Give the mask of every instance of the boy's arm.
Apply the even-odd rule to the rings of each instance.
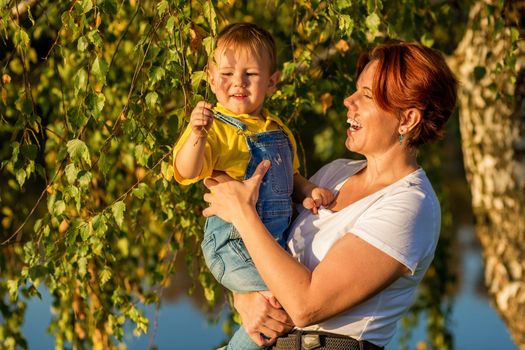
[[[302,203],[304,199],[311,196],[312,190],[317,186],[311,182],[298,173],[295,173],[293,177],[293,191],[292,198],[294,202],[298,203]]]
[[[298,202],[302,204],[305,208],[311,210],[313,214],[317,214],[319,206],[327,206],[334,200],[334,196],[331,190],[327,189],[328,188],[319,187],[299,174],[297,172],[294,176],[294,188],[292,196],[294,202]]]
[[[191,179],[197,177],[201,172],[204,160],[204,154],[207,137],[199,137],[192,132],[183,144],[177,153],[175,160],[175,166],[179,174],[186,179]]]
[[[180,176],[186,179],[191,179],[197,177],[202,171],[204,160],[205,148],[209,130],[213,121],[213,112],[211,111],[212,105],[203,101],[200,101],[192,112],[190,120],[190,126],[192,129],[187,138],[176,154],[174,165]]]

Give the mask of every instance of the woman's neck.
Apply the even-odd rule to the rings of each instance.
[[[380,156],[370,156],[366,157],[367,161],[367,166],[362,171],[362,176],[364,176],[366,183],[379,183],[388,184],[393,183],[413,172],[419,168],[415,154],[409,151],[405,151],[394,154],[384,154]]]

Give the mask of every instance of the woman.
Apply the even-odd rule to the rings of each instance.
[[[243,182],[232,181],[221,183],[214,179],[206,179],[205,184],[211,191],[203,198],[211,205],[203,211],[205,216],[217,215],[236,226],[260,274],[270,290],[289,316],[296,329],[285,337],[274,338],[289,330],[286,314],[255,294],[237,294],[235,304],[251,337],[260,344],[274,344],[275,349],[292,349],[301,341],[303,348],[344,349],[379,349],[385,346],[394,335],[397,322],[413,302],[419,284],[432,260],[440,231],[440,208],[438,200],[424,171],[417,163],[417,150],[419,146],[439,138],[455,106],[458,83],[439,52],[415,43],[396,42],[380,45],[370,52],[362,55],[358,62],[357,91],[343,101],[348,110],[346,118],[348,124],[346,146],[349,150],[363,155],[365,160],[337,160],[326,165],[313,176],[311,182],[336,191],[336,198],[328,207],[319,209],[318,214],[302,209],[290,228],[289,253],[280,247],[262,225],[255,209],[259,185],[270,164],[263,161],[253,177]],[[273,339],[267,340],[260,333]]]

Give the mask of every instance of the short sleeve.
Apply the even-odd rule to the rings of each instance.
[[[440,212],[439,203],[433,193],[427,193],[411,186],[398,188],[392,193],[387,193],[368,208],[352,226],[347,231],[356,235],[392,257],[404,265],[414,274],[419,262],[428,257],[429,254],[433,254],[439,234],[440,226]]]

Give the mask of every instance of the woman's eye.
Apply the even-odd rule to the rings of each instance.
[[[221,75],[224,76],[231,76],[234,74],[230,72],[222,72]]]

